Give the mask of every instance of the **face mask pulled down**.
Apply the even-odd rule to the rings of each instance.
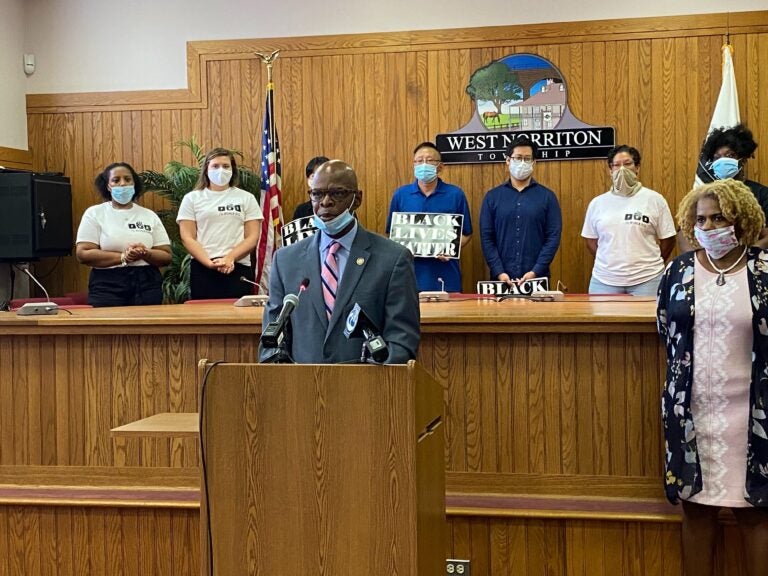
[[[622,167],[611,173],[612,183],[612,187],[611,192],[619,196],[628,197],[632,196],[639,191],[642,186],[639,181],[636,173],[632,170],[626,167]]]
[[[734,226],[714,229],[704,231],[694,226],[694,234],[697,241],[712,259],[719,259],[738,246],[739,242],[736,236]]]
[[[315,214],[313,217],[313,223],[316,228],[324,232],[328,235],[333,237],[339,235],[348,225],[354,221],[354,217],[350,210],[355,201],[355,195],[353,195],[352,201],[348,207],[341,213],[330,221],[324,221]]]

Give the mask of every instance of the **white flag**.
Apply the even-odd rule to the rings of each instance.
[[[707,137],[714,129],[733,127],[740,123],[740,116],[737,89],[732,57],[733,47],[729,44],[723,44],[722,49],[722,84],[709,127]],[[711,159],[704,158],[700,156],[695,177],[694,186],[713,181],[708,164]]]

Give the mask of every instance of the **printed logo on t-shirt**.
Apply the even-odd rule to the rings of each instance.
[[[633,224],[650,224],[650,218],[646,215],[642,214],[639,212],[632,213],[627,213],[624,217],[624,221]]]
[[[151,232],[152,229],[150,224],[143,224],[143,223],[139,221],[135,223],[128,223],[128,228],[131,230],[143,230],[147,232]]]
[[[218,211],[221,212],[240,212],[242,211],[241,206],[240,204],[226,204],[228,205],[224,205],[218,206]]]

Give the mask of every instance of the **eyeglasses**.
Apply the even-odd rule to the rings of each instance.
[[[425,158],[423,159],[414,159],[413,164],[416,165],[424,164],[425,163],[430,165],[435,166],[439,165],[442,162],[439,160],[429,158]]]
[[[527,164],[531,164],[534,162],[534,158],[531,156],[519,156],[515,155],[517,156],[512,156],[510,157],[511,161],[516,162],[522,162]]]
[[[609,164],[610,169],[619,169],[623,167],[627,167],[630,168],[634,166],[635,162],[630,160],[622,163],[618,162]]]
[[[343,200],[351,194],[357,193],[357,190],[349,189],[313,189],[309,191],[310,199],[314,202],[320,202],[327,196],[333,202],[337,202]]]

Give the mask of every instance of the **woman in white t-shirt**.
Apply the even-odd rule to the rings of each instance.
[[[236,298],[252,292],[252,286],[242,281],[241,276],[253,281],[250,255],[258,243],[263,215],[254,195],[237,187],[239,177],[235,158],[231,151],[223,148],[215,148],[206,155],[199,177],[194,189],[185,195],[179,208],[177,219],[183,243],[193,258],[190,270],[192,299]]]
[[[168,265],[171,260],[170,240],[160,219],[154,212],[135,203],[143,190],[141,181],[135,171],[129,164],[120,162],[108,165],[95,179],[95,187],[106,202],[88,208],[83,215],[76,237],[76,256],[79,262],[92,267],[89,279],[88,302],[95,307],[162,304],[162,279],[159,268]]]
[[[589,294],[629,294],[639,296],[655,296],[665,263],[674,248],[676,231],[669,207],[665,199],[658,193],[642,186],[638,178],[641,159],[639,151],[632,146],[622,145],[611,149],[607,158],[609,172],[612,182],[612,189],[590,201],[581,235],[586,239],[587,248],[595,258],[589,289]]]

